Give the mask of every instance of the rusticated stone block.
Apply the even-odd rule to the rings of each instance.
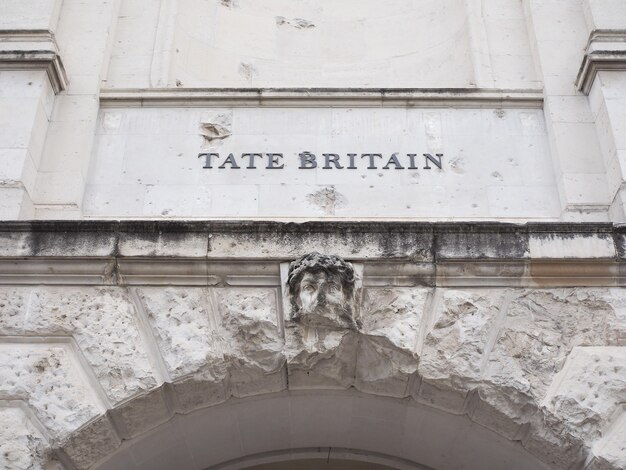
[[[214,289],[225,340],[225,353],[229,365],[231,392],[235,397],[282,390],[284,386],[281,369],[285,361],[283,352],[284,342],[279,321],[277,293],[275,289],[251,288],[232,288],[228,289]]]
[[[424,381],[443,389],[460,390],[467,391],[480,382],[482,375],[483,357],[491,339],[497,332],[497,321],[508,290],[486,289],[470,289],[464,290],[444,289],[439,291],[434,303],[432,326],[425,337],[420,359],[419,372]]]
[[[511,301],[497,339],[490,354],[486,379],[499,386],[511,387],[538,400],[543,398],[554,376],[563,366],[565,359],[575,345],[598,345],[615,344],[618,334],[614,328],[616,321],[615,311],[604,298],[608,294],[606,290],[586,289],[563,289],[541,290],[518,290]]]
[[[206,289],[191,287],[143,287],[136,290],[147,315],[161,355],[170,378],[175,381],[186,376],[204,371],[204,378],[215,381],[223,380],[226,375],[226,367],[223,357],[222,345],[223,347],[222,335],[217,326],[219,320],[216,313],[211,309]],[[205,369],[211,369],[209,374]]]
[[[92,419],[102,414],[105,410],[89,380],[68,344],[24,343],[0,343],[0,395],[23,399],[33,410],[38,419],[49,431],[52,438],[61,439]]]
[[[43,470],[49,447],[45,438],[29,418],[22,408],[17,406],[11,406],[3,407],[0,401],[0,468],[19,470]]]
[[[361,312],[361,339],[357,355],[356,374],[356,387],[361,391],[391,396],[402,397],[410,395],[409,383],[418,366],[417,350],[420,330],[430,289],[424,288],[371,288],[365,290]]]
[[[508,387],[503,389],[489,385],[482,385],[477,388],[469,412],[472,420],[512,440],[519,439],[524,436],[527,423],[531,420],[538,407],[531,397]]]
[[[329,388],[346,389],[354,383],[357,350],[358,346],[358,334],[352,330],[334,330],[285,324],[286,345],[285,354],[286,354],[290,389],[321,388]]]
[[[123,404],[111,411],[112,417],[119,426],[120,430],[120,435],[123,431],[122,439],[128,439],[146,432],[170,419],[173,415],[173,410],[170,410],[163,388],[159,388],[144,395],[135,398],[127,403]]]
[[[601,439],[595,442],[592,449],[592,458],[587,468],[590,470],[620,470],[626,467],[626,406],[622,405],[615,414],[617,415],[612,419],[608,428]]]
[[[530,422],[530,428],[528,434],[523,438],[522,443],[524,447],[552,468],[557,469],[569,469],[582,464],[584,460],[584,445],[583,441],[573,435],[568,427],[566,422],[555,416],[544,411],[533,415]]]
[[[544,400],[544,404],[550,411],[564,419],[574,430],[578,435],[588,440],[598,438],[618,405],[626,402],[626,347],[612,347],[577,347],[571,352],[563,369],[555,378]]]
[[[173,392],[176,411],[180,413],[188,413],[198,409],[203,408],[225,402],[229,396],[228,386],[225,380],[214,381],[212,376],[207,379],[201,374],[194,374],[193,376],[178,380],[170,386]]]
[[[116,403],[123,401],[135,394],[156,386],[157,382],[139,330],[135,310],[125,290],[112,287],[48,287],[39,286],[35,287],[0,287],[0,304],[4,305],[0,319],[0,331],[10,335],[64,336],[73,337],[111,402]]]
[[[121,442],[114,429],[114,428],[107,415],[103,415],[97,419],[80,429],[68,439],[62,447],[63,450],[69,457],[78,470],[87,470],[103,458],[113,453],[120,446]]]

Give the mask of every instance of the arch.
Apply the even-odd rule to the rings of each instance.
[[[351,389],[344,391],[316,390],[285,392],[233,400],[184,415],[176,414],[171,419],[145,434],[123,443],[117,451],[94,468],[98,470],[130,469],[169,469],[175,461],[177,470],[203,469],[228,470],[245,468],[259,464],[306,458],[313,459],[350,459],[377,463],[394,468],[423,470],[505,468],[512,470],[549,469],[518,442],[511,441],[484,427],[473,422],[465,415],[456,415],[410,400],[364,394]]]

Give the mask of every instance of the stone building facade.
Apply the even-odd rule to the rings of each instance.
[[[88,470],[329,468],[334,469],[623,469],[626,459],[626,233],[626,2],[611,0],[0,0],[0,469]]]

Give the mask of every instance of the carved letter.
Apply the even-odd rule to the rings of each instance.
[[[198,158],[205,156],[205,161],[203,167],[207,169],[211,169],[212,167],[211,157],[215,157],[219,158],[219,153],[209,153],[203,152],[198,155]]]
[[[267,153],[268,161],[266,168],[267,169],[280,169],[284,168],[284,164],[280,164],[280,166],[276,166],[280,163],[280,161],[283,157],[283,153]]]
[[[382,155],[380,154],[362,154],[361,157],[362,158],[368,157],[369,159],[369,166],[366,168],[371,169],[376,169],[374,158],[377,157],[382,159]]]
[[[440,169],[442,169],[442,162],[441,160],[443,156],[443,154],[436,154],[437,160],[430,154],[422,154],[425,158],[425,164],[424,169],[432,169],[429,165],[429,161],[433,163],[435,165]]]
[[[255,158],[258,157],[262,157],[262,153],[246,153],[242,154],[242,159],[243,157],[247,157],[249,158],[249,162],[247,167],[245,168],[250,169],[256,169],[255,162]]]
[[[395,165],[395,169],[399,170],[400,169],[404,169],[404,168],[400,163],[397,157],[397,153],[393,153],[386,164],[383,168],[384,169],[389,169],[389,165],[391,164]]]
[[[408,168],[409,169],[414,170],[419,169],[415,164],[415,156],[416,158],[417,154],[407,154],[407,155],[409,158],[410,164]]]
[[[234,156],[231,152],[226,159],[224,161],[218,168],[220,169],[224,169],[227,163],[230,164],[232,169],[240,169],[240,168],[236,162]]]
[[[347,154],[349,158],[349,167],[348,165],[347,169],[357,169],[357,167],[355,165],[355,157],[358,155],[356,154],[351,153]]]
[[[299,168],[302,169],[312,169],[317,167],[316,156],[313,154],[309,152],[303,152],[299,154],[300,161],[301,163]]]
[[[335,154],[323,154],[323,155],[325,159],[325,164],[323,168],[324,169],[331,169],[330,163],[334,164],[335,168],[340,169],[344,167],[340,165],[339,160],[339,155]]]

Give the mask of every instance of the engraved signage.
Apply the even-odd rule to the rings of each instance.
[[[270,170],[280,170],[291,164],[302,170],[319,168],[325,170],[355,170],[359,169],[378,170],[416,170],[420,169],[429,170],[436,168],[441,170],[443,166],[443,154],[417,153],[401,153],[397,152],[387,155],[380,153],[348,153],[344,154],[332,153],[322,153],[318,155],[308,151],[302,151],[292,162],[287,160],[282,153],[244,153],[238,154],[232,153],[202,152],[198,154],[198,158],[202,159],[204,169],[215,169],[219,170],[230,169],[249,169],[264,168]]]

